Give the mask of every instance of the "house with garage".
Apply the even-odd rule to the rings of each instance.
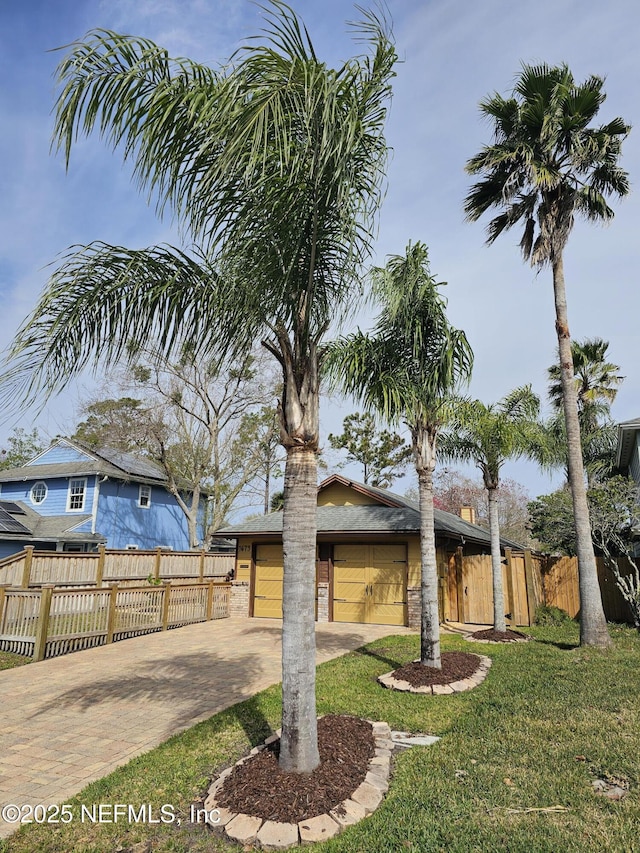
[[[362,622],[417,626],[420,619],[420,516],[418,506],[404,497],[334,474],[323,481],[318,488],[316,573],[318,621]],[[435,509],[435,517],[440,613],[442,620],[484,623],[493,620],[489,532],[453,514]],[[247,611],[250,616],[280,618],[282,614],[283,555],[282,550],[282,512],[275,512],[220,531],[221,535],[237,539],[235,584],[245,586]],[[511,551],[525,554],[518,544],[502,540],[503,553],[510,559],[505,562],[505,586],[512,594],[505,599],[512,604],[511,623],[529,624],[525,568],[510,562]]]
[[[175,498],[167,489],[167,478],[160,466],[150,460],[108,448],[90,448],[68,439],[61,438],[22,467],[0,471],[0,558],[19,552],[28,544],[39,550],[72,551],[93,551],[100,543],[111,549],[148,549],[160,547],[176,550],[189,550],[189,541],[186,519]]]

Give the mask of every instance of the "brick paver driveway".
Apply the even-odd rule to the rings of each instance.
[[[281,680],[280,622],[275,620],[230,618],[140,637],[0,672],[0,804],[60,803],[135,756],[144,753],[175,734]],[[334,623],[317,625],[318,663],[337,657],[372,640],[408,629],[377,625]],[[0,821],[0,838],[16,828]]]

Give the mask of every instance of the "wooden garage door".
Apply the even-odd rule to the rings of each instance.
[[[364,622],[381,624],[406,625],[406,601],[407,565],[406,546],[401,544],[343,544],[334,546],[333,621],[350,622]]]
[[[282,618],[283,553],[282,544],[261,544],[256,546],[255,569],[254,600],[253,614],[255,617]]]

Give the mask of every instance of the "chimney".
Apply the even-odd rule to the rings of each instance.
[[[472,524],[476,524],[476,517],[475,508],[472,506],[462,506],[460,509],[460,517],[467,522]]]

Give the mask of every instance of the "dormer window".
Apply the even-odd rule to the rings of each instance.
[[[48,490],[45,481],[37,481],[32,487],[30,493],[30,499],[32,504],[37,505],[41,504],[46,498]]]
[[[138,506],[144,508],[149,508],[151,503],[151,486],[147,485],[140,484],[139,489],[139,495]]]
[[[67,511],[83,511],[85,504],[85,498],[87,481],[86,478],[76,478],[69,480],[69,487],[67,505]]]

